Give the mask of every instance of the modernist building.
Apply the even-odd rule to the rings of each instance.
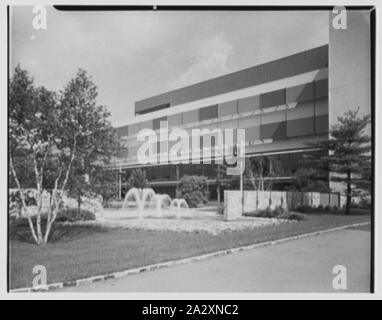
[[[144,168],[151,186],[158,191],[173,194],[180,176],[193,174],[207,176],[213,195],[216,181],[216,171],[214,161],[210,164],[170,164],[140,165],[137,160],[137,151],[142,142],[137,141],[138,130],[148,128],[159,131],[161,121],[168,121],[169,130],[180,127],[191,133],[191,129],[200,128],[245,129],[245,157],[253,157],[264,155],[274,155],[291,175],[297,168],[302,154],[310,150],[308,143],[321,139],[327,139],[329,122],[328,85],[328,45],[319,47],[246,69],[202,82],[136,102],[135,107],[135,118],[129,124],[116,128],[124,146],[119,156],[118,168],[127,175],[130,170],[137,167]],[[158,142],[158,153],[162,152],[163,143]],[[284,175],[279,181],[287,181],[289,177]]]
[[[158,191],[173,194],[178,181],[183,175],[197,174],[207,176],[212,197],[214,197],[216,178],[215,164],[170,164],[140,165],[137,160],[137,151],[140,144],[137,140],[137,134],[142,128],[160,129],[160,121],[168,121],[169,129],[182,128],[190,132],[195,128],[245,129],[245,157],[255,157],[266,155],[276,157],[286,170],[287,176],[278,177],[276,187],[282,189],[292,178],[302,156],[308,152],[313,152],[308,143],[321,139],[328,139],[329,127],[336,122],[337,117],[348,110],[359,107],[362,114],[371,113],[371,94],[370,21],[369,12],[347,11],[347,30],[336,29],[331,26],[332,13],[328,16],[329,33],[328,44],[239,71],[135,102],[135,117],[116,129],[124,146],[120,153],[118,163],[112,170],[123,172],[120,176],[120,188],[123,194],[124,180],[133,168],[141,167],[145,169],[150,185]],[[341,186],[329,181],[331,189],[340,190]],[[158,153],[163,145],[158,142]]]

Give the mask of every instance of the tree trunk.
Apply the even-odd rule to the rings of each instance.
[[[352,198],[351,193],[351,174],[349,171],[347,174],[348,181],[347,179],[347,187],[346,204],[345,215],[349,215],[351,211],[351,202]]]
[[[81,195],[78,195],[77,198],[78,205],[77,210],[78,210],[78,214],[80,214],[81,208]]]
[[[22,206],[26,214],[28,222],[31,232],[33,238],[36,243],[39,244],[39,240],[36,234],[31,217],[30,218],[29,214],[27,210],[27,207],[22,189],[21,190],[21,185],[18,179],[17,174],[15,168],[13,164],[13,159],[11,155],[9,158],[9,163],[12,173],[13,176],[17,186],[18,192],[19,192]]]

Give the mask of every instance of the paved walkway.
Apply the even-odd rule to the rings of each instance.
[[[175,266],[154,271],[72,288],[66,288],[61,291],[81,291],[86,292],[99,291],[108,292],[112,291],[147,292],[333,292],[332,283],[334,275],[331,271],[335,265],[344,265],[347,270],[347,292],[369,292],[370,256],[370,231],[366,228],[356,228],[339,231],[254,249],[247,251],[183,265]]]

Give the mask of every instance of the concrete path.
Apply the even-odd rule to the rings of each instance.
[[[345,292],[332,289],[332,283],[334,275],[332,271],[335,265],[345,266],[347,271],[347,292],[369,292],[370,284],[370,233],[369,228],[353,228],[287,242],[269,246],[262,247],[247,251],[183,265],[175,266],[144,273],[61,290],[61,291],[106,292],[212,292]]]

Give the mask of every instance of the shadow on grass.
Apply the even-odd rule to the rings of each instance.
[[[73,241],[71,240],[86,237],[95,233],[106,233],[111,230],[101,226],[82,226],[64,225],[60,223],[56,222],[52,226],[48,241],[51,243]],[[35,242],[32,236],[28,221],[25,217],[20,219],[11,221],[9,231],[10,236],[10,240],[16,240],[21,242],[32,243],[34,244]],[[44,235],[46,228],[46,221],[41,221],[41,228]],[[34,217],[32,221],[36,230],[36,220]]]

